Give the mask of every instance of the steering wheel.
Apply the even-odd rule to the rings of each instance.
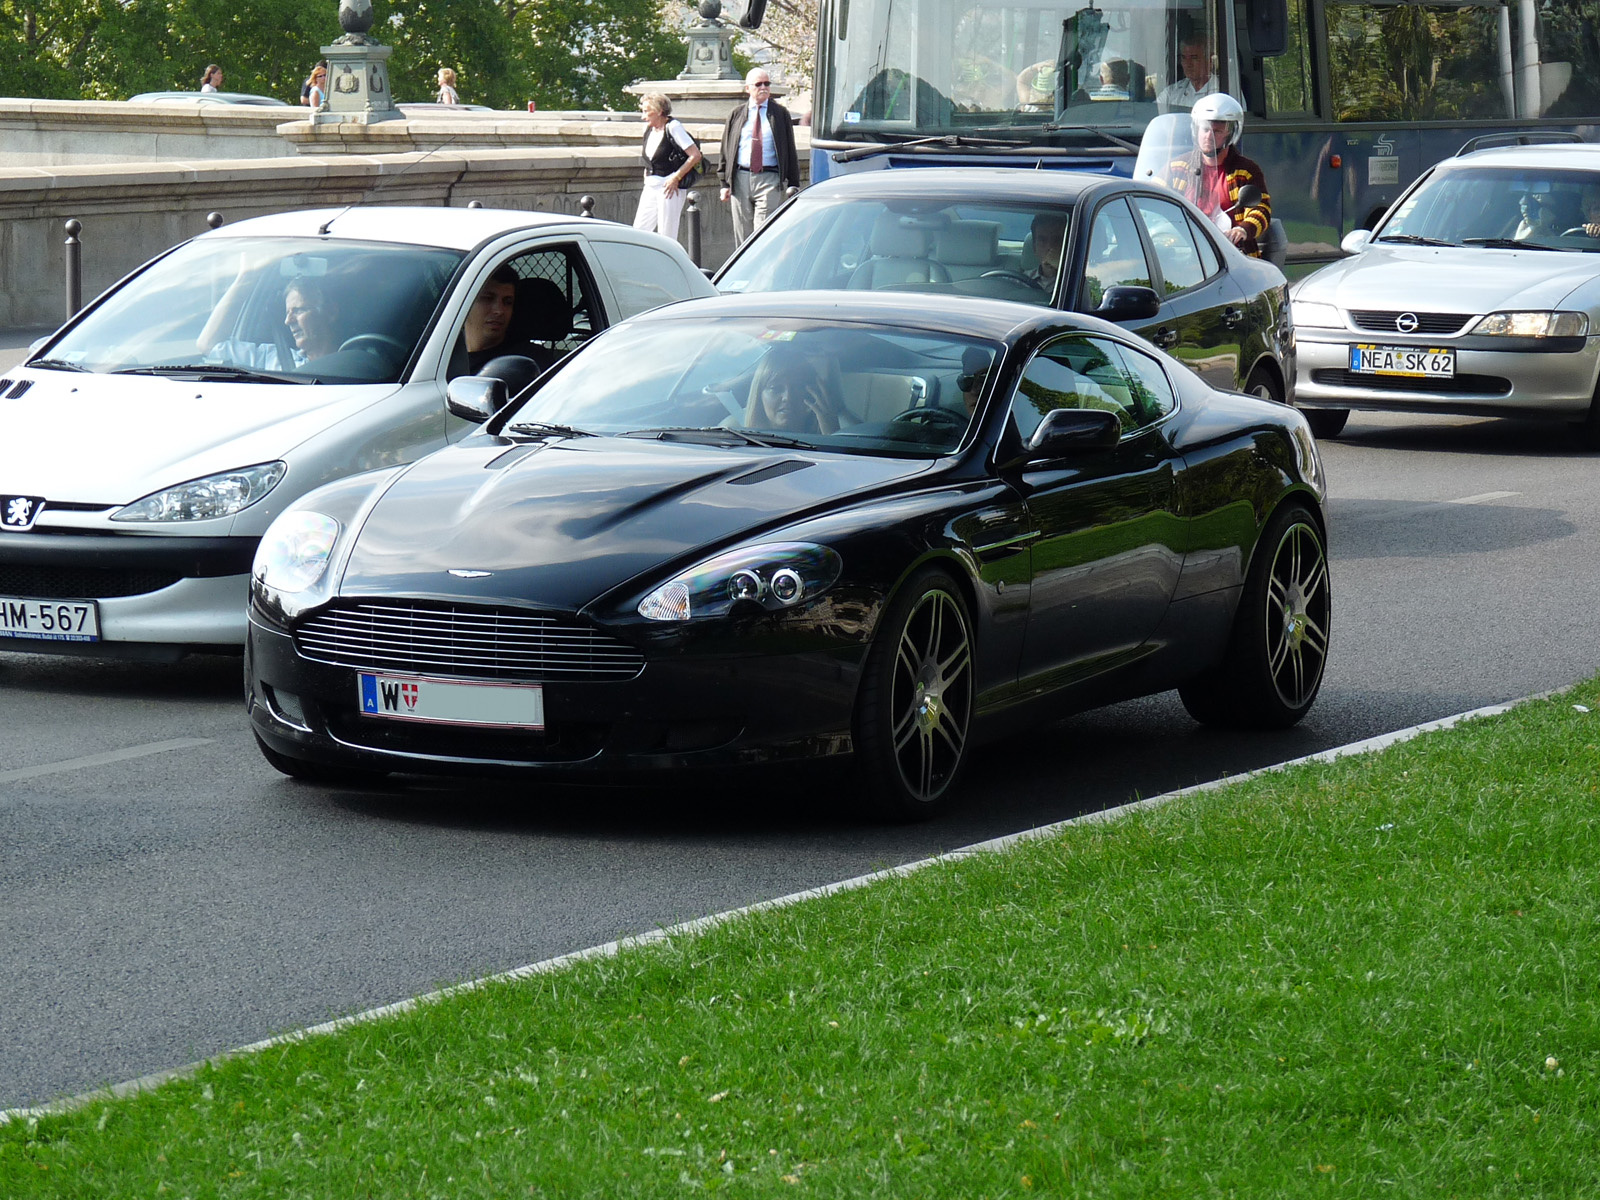
[[[1577,236],[1591,237],[1584,226],[1580,225],[1565,230],[1560,236],[1564,237]]]
[[[1018,271],[1007,269],[993,269],[982,273],[979,278],[1004,278],[1027,285],[1037,290],[1043,290],[1038,280]]]
[[[965,429],[970,419],[967,413],[936,406],[908,408],[892,417],[887,424],[893,425],[897,423],[921,425],[944,432],[956,432]]]
[[[350,337],[339,346],[339,351],[360,350],[383,357],[389,353],[404,359],[410,351],[399,339],[384,334],[368,333]]]

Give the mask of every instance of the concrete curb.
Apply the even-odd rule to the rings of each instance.
[[[1157,807],[1172,801],[1311,762],[1329,762],[1342,757],[1373,753],[1429,732],[1446,729],[1469,719],[1499,715],[1525,703],[1545,699],[1567,689],[1559,689],[1499,704],[1483,707],[1276,764],[989,840],[916,861],[598,945],[283,1034],[213,1055],[206,1059],[34,1107],[0,1110],[0,1124],[70,1112],[97,1100],[124,1098],[197,1073],[202,1067],[413,1011],[421,1006],[492,985],[554,972],[590,959],[615,957],[623,951],[701,932],[754,913],[779,909],[911,874],[925,868],[1007,848],[1026,841],[1049,837],[1072,825],[1110,822],[1135,811]]]

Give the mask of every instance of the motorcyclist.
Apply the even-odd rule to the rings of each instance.
[[[1167,183],[1185,196],[1218,225],[1239,249],[1250,256],[1261,257],[1262,243],[1271,219],[1271,205],[1262,168],[1237,150],[1245,119],[1242,107],[1231,95],[1216,93],[1199,98],[1191,111],[1196,149],[1172,163],[1167,173]],[[1250,184],[1260,192],[1247,206],[1240,203],[1240,192]]]

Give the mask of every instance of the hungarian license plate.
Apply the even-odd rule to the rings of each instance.
[[[362,714],[379,718],[488,727],[503,727],[539,730],[545,726],[542,686],[536,685],[474,683],[362,672],[358,674],[358,698]]]
[[[54,641],[95,642],[100,640],[97,603],[93,601],[70,601],[33,599],[0,596],[0,637]]]
[[[1350,346],[1350,370],[1354,373],[1427,378],[1452,378],[1455,373],[1455,351],[1451,348],[1434,348],[1400,347],[1363,344]]]

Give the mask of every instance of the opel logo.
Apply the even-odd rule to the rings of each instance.
[[[1398,315],[1395,320],[1395,324],[1398,331],[1409,334],[1415,331],[1419,324],[1419,319],[1414,313],[1405,312]]]

